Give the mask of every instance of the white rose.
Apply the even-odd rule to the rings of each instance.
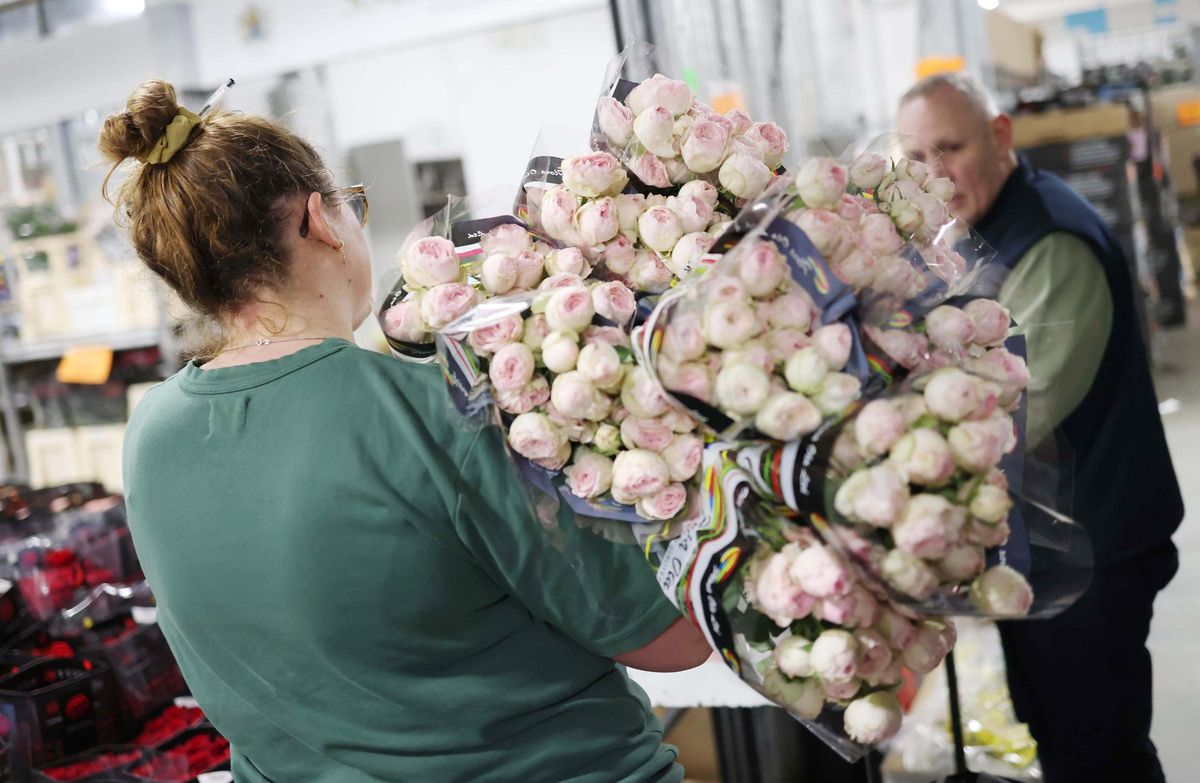
[[[696,264],[707,252],[716,239],[702,231],[684,234],[675,244],[670,255],[666,262],[672,273],[680,279],[686,278],[694,268]]]
[[[730,135],[728,130],[720,124],[709,121],[702,121],[692,124],[683,137],[681,149],[682,159],[690,170],[699,173],[707,173],[719,167],[724,160],[728,147]]]
[[[555,331],[582,331],[590,325],[594,314],[594,308],[590,292],[586,288],[572,286],[555,290],[547,301],[545,313],[549,326]]]
[[[614,425],[605,423],[598,426],[593,437],[592,446],[601,453],[610,456],[617,454],[623,447],[619,429]]]
[[[756,335],[759,330],[759,324],[754,312],[749,305],[735,299],[722,299],[710,305],[704,312],[704,334],[707,341],[718,348],[729,349],[737,347]]]
[[[887,170],[888,164],[887,159],[880,155],[871,153],[866,153],[856,158],[852,163],[848,173],[850,182],[861,190],[873,190],[878,187]]]
[[[851,521],[862,522],[878,527],[889,527],[898,519],[909,498],[908,486],[896,471],[885,463],[856,471],[839,488],[835,497],[835,507],[837,511]]]
[[[612,97],[604,96],[598,100],[597,111],[600,128],[614,148],[623,150],[629,142],[632,136],[633,114],[628,108]]]
[[[810,346],[799,350],[788,359],[785,365],[785,377],[790,388],[795,391],[814,396],[820,392],[823,381],[830,371],[829,365],[816,348]]]
[[[827,374],[822,381],[820,389],[813,399],[820,411],[826,415],[838,415],[860,395],[861,389],[861,382],[855,376],[838,372]]]
[[[591,421],[600,421],[606,417],[610,408],[607,397],[597,390],[587,378],[577,371],[569,371],[556,376],[551,385],[551,402],[557,411],[566,417]]]
[[[939,495],[922,493],[912,496],[898,520],[892,527],[893,539],[896,545],[922,558],[936,560],[942,558],[957,539],[965,520],[965,511]]]
[[[924,186],[925,191],[937,198],[942,202],[948,204],[953,197],[955,190],[954,184],[950,179],[943,177],[928,179]]]
[[[835,323],[818,328],[812,335],[812,345],[825,360],[831,370],[840,371],[845,367],[849,360],[853,342],[851,332],[848,326],[842,323]]]
[[[865,744],[874,745],[890,739],[898,733],[902,722],[902,710],[897,697],[888,690],[872,692],[866,696],[854,700],[847,706],[843,718],[844,727],[847,734],[852,740]]]
[[[844,683],[853,679],[857,671],[857,661],[858,645],[852,634],[843,630],[832,629],[822,632],[813,643],[810,653],[810,662],[817,675],[824,681],[834,683]]]
[[[798,678],[807,678],[815,674],[811,659],[811,652],[812,643],[803,637],[789,636],[779,641],[773,652],[773,657],[780,671],[789,677]]]
[[[794,392],[780,392],[770,397],[756,414],[755,427],[766,436],[779,440],[790,441],[814,431],[820,426],[822,414],[813,403],[802,394]]]
[[[548,334],[541,346],[542,361],[546,368],[557,374],[565,373],[575,369],[576,362],[580,354],[577,333],[568,331],[559,331]]]
[[[685,482],[691,479],[698,472],[701,462],[703,450],[703,442],[699,437],[689,434],[676,434],[668,446],[660,453],[669,468],[671,480],[677,482]]]
[[[854,422],[854,432],[857,444],[865,457],[877,457],[888,453],[900,438],[906,433],[906,423],[904,417],[889,400],[877,399],[866,404],[858,414]]]
[[[898,548],[889,551],[883,560],[882,571],[885,580],[897,590],[911,597],[921,600],[928,598],[937,587],[937,579],[928,565],[917,556],[903,549]]]
[[[508,440],[514,451],[531,460],[538,460],[554,458],[560,453],[563,446],[569,446],[565,435],[545,414],[529,412],[517,416],[509,427]]]
[[[633,125],[633,133],[648,151],[663,158],[670,158],[674,156],[673,141],[674,119],[670,111],[664,107],[655,105],[647,107],[636,115]]]
[[[746,364],[734,364],[722,369],[716,379],[714,391],[718,403],[723,409],[738,415],[750,415],[755,413],[766,403],[770,390],[770,380],[767,374],[759,368]]]
[[[680,188],[679,195],[680,199],[699,198],[711,207],[715,209],[719,199],[719,191],[709,182],[702,180],[697,180],[685,184]]]
[[[836,209],[846,188],[848,177],[846,170],[828,158],[813,157],[808,159],[797,173],[796,184],[797,191],[806,206],[815,209]]]
[[[621,451],[614,460],[612,488],[615,496],[635,500],[653,495],[666,488],[669,482],[669,469],[666,463],[658,454],[640,449]]]
[[[945,485],[952,477],[956,470],[954,456],[945,438],[936,430],[925,428],[919,428],[902,436],[893,447],[889,456],[889,461],[902,477],[913,483],[929,487],[939,487]]]
[[[979,608],[991,617],[1021,617],[1027,615],[1031,607],[1033,599],[1032,589],[1022,574],[1011,567],[1001,565],[990,568],[977,578],[971,589],[971,600]]]
[[[736,197],[749,199],[759,196],[772,177],[772,171],[762,162],[740,151],[727,158],[720,168],[718,177],[722,187]]]
[[[625,103],[635,114],[639,114],[649,106],[660,105],[664,107],[674,116],[682,115],[692,107],[694,95],[686,82],[669,78],[660,74],[655,75],[637,85],[626,98]]]
[[[638,228],[641,239],[649,248],[661,253],[669,253],[683,234],[682,226],[678,216],[671,210],[665,206],[648,208],[640,217],[638,221]]]
[[[933,415],[948,422],[960,422],[976,410],[980,403],[980,390],[978,380],[957,368],[947,367],[938,370],[931,374],[923,393],[926,406]]]
[[[616,157],[606,152],[595,152],[587,155],[566,158],[561,165],[564,187],[576,195],[592,198],[620,193],[629,180],[624,168]]]
[[[570,491],[578,497],[587,498],[595,498],[607,492],[612,483],[612,460],[604,455],[589,451],[585,451],[576,456],[573,463],[563,471]]]
[[[984,550],[979,546],[968,544],[958,544],[948,549],[937,565],[938,571],[948,579],[955,582],[959,582],[976,577],[983,568],[985,560]]]

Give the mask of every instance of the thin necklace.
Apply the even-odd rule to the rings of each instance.
[[[281,339],[261,338],[253,343],[231,348],[224,349],[216,354],[217,355],[246,349],[274,344],[298,341],[315,340],[324,340],[330,338],[324,337],[295,337]]]

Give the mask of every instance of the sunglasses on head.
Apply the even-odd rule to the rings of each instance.
[[[365,227],[368,221],[368,202],[364,185],[360,183],[336,190],[342,201],[349,206],[360,226]],[[309,220],[307,206],[305,208],[299,231],[301,237],[307,237]]]

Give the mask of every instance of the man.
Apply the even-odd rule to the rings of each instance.
[[[1037,740],[1047,783],[1164,781],[1151,736],[1151,661],[1146,645],[1154,595],[1170,581],[1179,563],[1170,537],[1183,517],[1182,501],[1161,425],[1145,347],[1135,314],[1134,283],[1119,244],[1097,213],[1056,176],[1036,170],[1013,152],[1012,124],[978,83],[962,74],[932,76],[915,85],[901,100],[896,124],[913,156],[956,184],[951,210],[973,225],[998,252],[996,263],[1011,271],[999,294],[1016,322],[1030,328],[1030,437],[1035,441],[1057,425],[1074,454],[1073,516],[1090,531],[1096,566],[1091,586],[1074,606],[1053,619],[1000,624],[1015,709]]]

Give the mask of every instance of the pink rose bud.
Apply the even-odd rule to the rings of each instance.
[[[793,289],[777,297],[768,304],[768,319],[772,327],[779,329],[787,328],[806,331],[811,327],[815,307],[810,296],[801,289]]]
[[[684,234],[675,245],[666,263],[671,272],[678,278],[683,279],[690,275],[696,264],[712,245],[715,239],[702,231]]]
[[[669,470],[665,462],[659,455],[649,451],[638,449],[619,452],[614,461],[612,490],[615,496],[620,496],[619,502],[633,502],[641,498],[652,496],[666,487],[669,482]]]
[[[827,259],[838,258],[845,254],[846,248],[851,246],[850,235],[844,222],[836,213],[827,210],[809,209],[801,209],[791,214],[788,218],[802,229],[820,253]]]
[[[606,343],[594,342],[586,345],[581,349],[577,362],[577,369],[600,389],[612,392],[618,391],[625,370],[615,347]]]
[[[646,199],[644,195],[637,193],[633,194],[620,194],[613,199],[617,210],[618,220],[621,232],[631,240],[636,240],[638,219],[646,207]]]
[[[949,305],[941,305],[926,315],[927,334],[934,345],[955,355],[961,354],[975,338],[975,324],[969,315],[959,308]]]
[[[892,399],[892,403],[901,414],[907,424],[911,425],[929,413],[921,394],[909,393],[898,395]]]
[[[660,74],[656,74],[652,77],[642,82],[631,91],[624,102],[637,116],[650,105],[662,105],[675,116],[682,115],[692,107],[694,95],[686,82],[669,78]]]
[[[897,231],[894,224],[889,216],[881,214],[866,215],[862,220],[860,226],[860,234],[863,247],[870,252],[877,255],[893,254],[899,251],[905,242]]]
[[[637,290],[650,293],[662,293],[668,289],[673,278],[672,274],[663,259],[658,253],[648,250],[638,250],[635,255],[635,262],[629,274],[629,281]]]
[[[543,278],[544,274],[543,256],[534,250],[522,250],[515,257],[517,273],[514,289],[531,290],[537,287]]]
[[[717,376],[714,390],[717,403],[722,409],[735,415],[750,415],[756,413],[766,402],[770,393],[770,379],[762,369],[746,364],[733,364],[722,369]]]
[[[723,298],[709,305],[704,313],[704,332],[706,340],[711,344],[719,348],[731,349],[747,341],[758,333],[759,325],[753,309],[742,301]]]
[[[636,302],[632,291],[625,285],[616,281],[596,285],[591,291],[594,312],[602,317],[619,324],[625,324],[631,319],[636,309]]]
[[[548,299],[545,312],[548,324],[552,330],[581,332],[590,325],[594,314],[594,309],[590,292],[584,287],[569,286],[555,290]]]
[[[877,399],[865,404],[854,421],[854,433],[859,448],[865,457],[872,458],[887,454],[897,442],[906,432],[907,427],[904,417],[890,401],[883,399]]]
[[[738,275],[750,295],[754,297],[766,297],[780,287],[786,276],[786,265],[783,257],[771,242],[755,242],[749,249],[741,253],[737,262]]]
[[[689,434],[676,434],[666,448],[662,450],[661,455],[668,465],[671,480],[677,482],[687,482],[696,475],[700,467],[703,451],[703,442],[699,437]]]
[[[850,521],[867,523],[877,527],[890,527],[900,516],[909,498],[908,486],[896,471],[885,463],[856,471],[839,488],[835,497],[835,509]]]
[[[926,285],[926,281],[908,259],[894,255],[884,255],[876,258],[875,263],[874,278],[871,286],[878,291],[892,293],[903,299],[910,299],[918,295]]]
[[[965,533],[965,537],[968,542],[981,547],[990,548],[1004,545],[1007,541],[1011,532],[1007,520],[993,525],[973,518],[968,520]]]
[[[847,171],[830,159],[813,157],[807,160],[797,174],[796,185],[797,191],[805,206],[815,209],[835,209],[839,202],[848,182]]]
[[[685,434],[693,432],[697,429],[697,422],[690,415],[675,407],[671,407],[666,414],[663,414],[660,418],[669,425],[676,434]]]
[[[772,653],[773,658],[780,671],[789,677],[798,678],[805,678],[813,676],[815,672],[812,666],[810,652],[812,643],[803,637],[789,636],[780,640],[776,645]]]
[[[900,330],[879,330],[867,325],[865,329],[868,336],[891,358],[907,369],[913,369],[921,365],[924,361],[928,352],[927,340],[923,336]]]
[[[901,706],[896,696],[888,690],[873,692],[863,697],[855,699],[847,706],[843,718],[843,723],[847,736],[854,741],[869,745],[876,745],[892,738],[898,733],[902,723],[902,713]]]
[[[496,390],[496,400],[499,407],[505,412],[516,415],[530,412],[549,402],[550,392],[549,384],[544,377],[535,376],[531,382],[523,388],[513,391]]]
[[[859,653],[858,674],[863,677],[870,677],[881,673],[891,665],[893,658],[892,650],[881,634],[867,627],[861,627],[852,634],[859,646]]]
[[[709,182],[702,180],[697,180],[684,184],[680,189],[678,197],[683,200],[687,200],[697,198],[715,210],[717,204],[719,199],[719,191]]]
[[[422,343],[429,342],[431,337],[422,318],[420,298],[415,295],[390,307],[384,314],[383,332],[389,337],[402,342],[415,343]]]
[[[705,402],[711,401],[713,393],[713,379],[706,365],[695,362],[687,362],[676,364],[672,362],[663,362],[658,369],[661,380],[665,388],[672,392],[685,394]]]
[[[462,283],[448,283],[435,286],[424,293],[420,300],[423,320],[432,329],[437,331],[465,314],[478,303],[478,294],[472,286]]]
[[[576,370],[556,376],[551,385],[551,401],[557,409],[567,416],[593,421],[603,420],[611,410],[611,400],[597,389],[583,374]]]
[[[501,347],[492,358],[489,365],[489,376],[494,388],[501,391],[516,391],[527,385],[533,376],[535,365],[533,354],[527,347],[520,343],[510,343]]]
[[[949,546],[957,539],[958,533],[965,522],[965,513],[963,509],[952,504],[942,496],[923,493],[912,496],[899,519],[892,527],[893,539],[897,546],[925,559],[937,560],[945,555]]]
[[[596,342],[603,342],[616,347],[631,348],[630,336],[620,328],[607,326],[597,326],[593,325],[583,332],[584,345]]]
[[[612,459],[592,451],[582,451],[576,457],[573,463],[563,471],[569,490],[578,497],[587,498],[594,498],[606,493],[611,485],[612,477]]]
[[[670,252],[683,233],[682,225],[678,215],[666,207],[650,207],[640,217],[638,223],[639,235],[646,246],[658,252],[665,253]]]
[[[765,165],[773,170],[780,166],[789,147],[786,135],[782,129],[774,123],[768,122],[760,122],[755,124],[746,131],[746,136],[758,145],[762,152]]]
[[[509,292],[516,284],[519,272],[517,260],[513,256],[500,252],[487,256],[482,264],[480,277],[484,287],[489,293],[498,295]]]
[[[844,373],[835,372],[827,374],[821,384],[821,388],[812,399],[822,413],[828,416],[839,415],[854,401],[858,398],[861,392],[861,382],[857,377]]]
[[[901,198],[897,198],[889,202],[887,209],[888,213],[898,229],[906,235],[910,236],[924,225],[924,218],[921,212],[911,201]]]
[[[1032,605],[1033,593],[1029,584],[1021,573],[1010,567],[1001,565],[990,568],[977,578],[972,586],[970,595],[972,601],[980,610],[993,617],[1021,617],[1027,615]]]
[[[508,442],[517,453],[531,460],[555,459],[560,453],[563,446],[569,446],[565,435],[545,414],[529,412],[518,415],[509,427]]]
[[[973,413],[981,402],[981,390],[979,380],[956,368],[948,367],[932,372],[924,391],[924,400],[930,412],[939,418],[949,422],[959,422]]]
[[[853,680],[857,672],[858,645],[852,634],[844,630],[832,629],[822,632],[814,642],[810,653],[812,665],[816,673],[825,683],[845,683]]]
[[[1007,407],[1014,404],[1028,385],[1030,375],[1025,362],[1020,356],[1013,354],[1004,348],[994,348],[988,350],[982,357],[966,359],[963,366],[969,371],[997,385],[1000,391],[999,402]]]
[[[542,345],[545,339],[551,331],[543,314],[534,314],[525,321],[522,338],[522,343],[532,351],[540,351]]]
[[[919,184],[909,178],[900,176],[894,176],[890,179],[886,176],[879,187],[879,196],[882,201],[891,203],[904,202],[910,202],[919,195],[923,195]],[[898,169],[897,174],[902,173]]]
[[[829,364],[815,347],[809,346],[799,350],[788,359],[785,365],[784,374],[790,388],[795,391],[814,396],[820,393],[823,382],[830,372]]]
[[[682,159],[689,169],[698,173],[707,173],[720,167],[725,158],[730,138],[729,131],[719,123],[708,121],[701,121],[693,124],[685,135],[681,149]]]
[[[924,620],[916,626],[916,636],[903,650],[903,663],[914,673],[927,674],[937,668],[950,650],[942,624]]]
[[[852,578],[845,564],[830,550],[820,544],[814,544],[799,553],[790,566],[789,574],[794,582],[815,598],[826,598],[847,595],[853,586]]]
[[[636,257],[636,252],[633,243],[623,235],[619,235],[606,244],[601,254],[604,264],[611,273],[618,275],[626,275],[631,271]]]
[[[948,483],[955,473],[955,463],[953,453],[944,437],[934,429],[919,428],[901,437],[891,450],[889,461],[899,474],[908,481],[925,487],[940,487]]]
[[[664,414],[670,409],[671,405],[664,393],[642,367],[635,366],[626,373],[621,392],[621,402],[631,415],[647,418],[655,418]]]
[[[879,602],[871,592],[861,585],[856,585],[852,592],[855,599],[855,603],[853,615],[850,620],[851,625],[861,628],[869,628],[875,624],[879,618],[882,610]]]
[[[606,152],[597,152],[586,155],[566,158],[562,163],[563,186],[575,195],[591,198],[620,193],[627,183],[628,178],[624,168],[616,157]]]
[[[451,241],[441,237],[426,237],[415,242],[408,249],[402,261],[402,271],[407,288],[426,288],[458,281],[461,275],[461,266]]]
[[[848,174],[850,182],[860,190],[870,191],[878,187],[887,171],[888,165],[887,159],[880,155],[872,153],[866,153],[856,158],[851,164]]]
[[[944,204],[948,204],[954,196],[955,188],[953,183],[950,179],[943,177],[929,179],[925,182],[924,187],[925,191],[939,200]]]
[[[620,428],[623,444],[629,449],[639,448],[658,453],[663,452],[671,443],[675,436],[670,427],[659,419],[646,419],[632,416],[625,419],[621,424]]]
[[[998,464],[1005,454],[1013,449],[1016,441],[1011,418],[1004,414],[998,414],[983,420],[962,422],[950,429],[947,439],[956,462],[962,469],[975,473],[983,473]]]
[[[576,228],[584,243],[590,246],[596,246],[607,242],[618,235],[619,227],[617,211],[611,198],[604,198],[587,202],[577,210],[575,217]]]
[[[618,150],[622,150],[628,145],[632,136],[634,115],[627,107],[612,97],[605,96],[598,99],[597,110],[599,126],[611,145]]]
[[[806,720],[814,720],[819,717],[825,706],[825,692],[820,681],[814,677],[797,680],[789,680],[776,669],[771,668],[763,676],[763,690],[772,699],[785,706],[789,713]]]
[[[910,645],[916,637],[916,629],[911,622],[889,608],[883,608],[879,618],[873,627],[879,634],[885,638],[891,648],[901,650]]]
[[[571,247],[551,251],[544,259],[544,270],[550,275],[567,274],[582,278],[590,271],[587,262],[579,249]]]
[[[924,230],[929,237],[936,236],[939,230],[949,219],[949,213],[944,202],[934,196],[927,193],[919,193],[912,199],[912,203],[921,214],[924,222]]]
[[[492,354],[505,344],[521,341],[524,322],[520,315],[514,314],[493,323],[475,330],[469,334],[468,340],[477,355],[487,356]]]
[[[680,513],[686,504],[688,496],[686,487],[679,483],[671,483],[655,494],[638,499],[636,506],[637,513],[644,518],[654,520],[661,520],[672,519]]]
[[[984,484],[976,488],[970,499],[969,510],[972,516],[980,520],[993,525],[1005,520],[1012,507],[1012,501],[1007,490],[988,484]]]
[[[755,427],[766,436],[783,441],[790,441],[815,431],[820,425],[822,417],[816,406],[804,395],[794,392],[779,392],[770,397],[758,411],[755,418]]]
[[[896,590],[918,600],[925,600],[933,593],[937,586],[937,579],[930,567],[917,556],[903,549],[893,549],[888,552],[881,565],[883,577]]]
[[[556,331],[549,334],[544,340],[541,347],[542,362],[553,373],[565,373],[575,369],[579,353],[578,336],[574,331]]]
[[[676,214],[680,221],[681,229],[685,234],[705,231],[712,219],[714,209],[699,197],[685,198],[672,196],[668,198],[665,206]]]
[[[778,329],[770,332],[766,335],[767,344],[774,362],[781,364],[785,363],[800,350],[811,345],[811,338],[804,331],[797,329]]]
[[[530,250],[532,246],[530,235],[524,228],[518,225],[509,223],[499,225],[485,233],[480,239],[481,252],[485,257],[497,252],[515,256],[523,251]]]
[[[775,361],[768,346],[760,341],[755,340],[746,343],[735,349],[727,350],[723,352],[714,352],[710,355],[719,360],[713,371],[718,371],[733,365],[744,364],[758,368],[769,377],[774,373]]]
[[[562,187],[553,187],[546,190],[540,203],[539,218],[542,227],[551,238],[566,241],[575,232],[574,223],[575,213],[578,206],[578,198]]]
[[[875,257],[868,253],[853,247],[849,252],[836,259],[830,260],[830,267],[836,277],[842,282],[857,290],[871,286],[875,277]]]
[[[648,151],[632,157],[627,163],[630,171],[644,184],[651,187],[666,188],[672,184],[666,167],[662,160],[652,153]]]
[[[843,220],[852,225],[856,225],[865,214],[863,203],[860,198],[847,193],[842,195],[841,199],[835,211],[838,216]]]
[[[862,682],[859,678],[855,677],[846,682],[842,683],[826,682],[822,681],[821,686],[827,698],[830,700],[840,704],[846,704],[857,697],[862,688]]]
[[[948,548],[945,554],[937,565],[938,571],[947,579],[954,582],[962,582],[975,577],[982,571],[985,561],[984,550],[979,546],[968,544],[959,544]]]
[[[727,158],[720,168],[718,178],[722,188],[738,198],[752,199],[761,194],[772,177],[772,172],[764,163],[742,152],[736,152]]]
[[[732,109],[725,112],[723,116],[730,124],[730,130],[733,135],[741,135],[750,131],[754,125],[752,118],[745,112],[739,109]]]
[[[836,323],[821,327],[813,333],[812,344],[833,371],[840,371],[845,367],[849,359],[852,346],[852,336],[848,326],[841,323]]]
[[[674,118],[670,111],[662,106],[655,105],[648,107],[636,114],[633,125],[633,131],[635,136],[648,151],[663,158],[671,158],[676,154],[673,145]]]
[[[613,456],[623,449],[623,444],[621,441],[619,430],[616,426],[606,423],[598,426],[593,438],[591,446],[601,453],[609,456]]]
[[[795,555],[795,545],[788,545],[783,552],[776,553],[769,558],[754,583],[754,603],[759,610],[775,621],[780,628],[785,628],[795,620],[808,616],[815,605],[815,600],[794,583],[789,574],[790,565]]]
[[[1007,335],[1011,322],[1008,311],[996,301],[991,299],[981,298],[970,301],[963,307],[963,311],[974,322],[974,343],[987,347],[1002,344]]]
[[[922,248],[921,254],[929,270],[948,283],[955,284],[964,276],[966,269],[966,261],[961,255],[941,243],[937,243],[931,246]]]
[[[831,463],[835,469],[842,473],[849,473],[864,465],[866,461],[853,437],[850,432],[843,430],[836,438],[831,459]]]
[[[674,316],[666,326],[662,344],[662,351],[665,356],[677,362],[688,362],[699,358],[704,355],[706,348],[699,315],[691,312],[684,312]]]

